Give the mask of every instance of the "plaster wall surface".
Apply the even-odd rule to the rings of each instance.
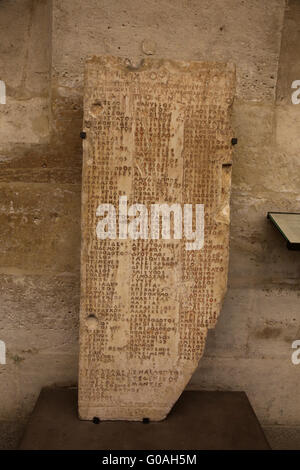
[[[245,390],[260,420],[276,447],[287,447],[293,441],[299,449],[300,407],[297,393],[300,367],[291,363],[292,342],[300,337],[299,314],[299,288],[300,258],[297,252],[289,252],[280,236],[265,218],[268,211],[300,211],[300,172],[299,145],[300,106],[291,103],[291,82],[300,78],[299,24],[300,18],[300,2],[279,0],[260,1],[226,0],[151,0],[147,1],[127,0],[86,0],[83,7],[80,0],[2,0],[0,4],[0,79],[6,82],[7,104],[0,106],[0,338],[7,345],[7,364],[0,366],[0,447],[14,447],[42,386],[54,384],[62,386],[75,384],[77,380],[78,344],[81,161],[82,153],[79,135],[82,123],[83,65],[87,55],[110,54],[128,58],[135,64],[147,56],[186,60],[234,61],[237,68],[237,86],[233,114],[233,124],[238,142],[234,154],[231,206],[231,231],[229,287],[224,306],[216,328],[209,332],[205,353],[188,387],[192,389],[208,389]]]

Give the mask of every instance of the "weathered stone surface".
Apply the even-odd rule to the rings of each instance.
[[[243,358],[204,357],[200,362],[199,367],[193,376],[188,388],[192,390],[201,387],[201,390],[226,390],[238,391],[247,390],[247,395],[262,425],[269,425],[274,422],[280,425],[286,422],[292,423],[295,415],[295,411],[298,407],[290,397],[290,390],[297,388],[299,381],[299,377],[297,367],[291,361],[290,357],[291,349],[287,347],[284,361],[280,358]],[[255,377],[251,375],[250,371],[254,371]],[[284,411],[281,403],[285,403]],[[234,366],[236,362],[239,366]],[[276,388],[276,394],[273,392]]]
[[[9,353],[7,353],[6,361],[6,365],[1,365],[0,369],[0,373],[1,395],[6,398],[0,401],[0,420],[7,420],[17,415],[19,405],[19,384],[16,365],[14,360],[10,358]]]
[[[79,320],[79,297],[80,289],[79,274],[43,275],[39,274],[31,275],[26,274],[19,270],[11,268],[11,274],[3,274],[0,269],[0,299],[1,311],[0,324],[1,340],[10,332],[13,337],[7,344],[14,348],[22,345],[26,350],[26,340],[28,348],[33,345],[29,338],[23,340],[19,337],[39,329],[40,334],[35,336],[33,349],[46,346],[42,340],[44,332],[60,333],[60,335],[76,334]],[[52,338],[52,346],[57,347],[54,343]],[[62,343],[66,342],[61,337]],[[77,342],[75,336],[73,342]]]
[[[77,381],[78,367],[78,354],[60,354],[46,353],[44,354],[30,354],[25,360],[19,364],[19,407],[18,414],[21,418],[29,414],[33,408],[40,393],[42,387],[47,386],[67,387],[76,385]]]
[[[76,184],[81,184],[82,144],[79,133],[82,126],[82,119],[79,127],[75,140],[73,136],[69,139],[65,138],[64,143],[58,143],[55,138],[51,144],[31,145],[27,144],[19,145],[8,143],[0,143],[0,182],[48,183],[65,184],[63,183]]]
[[[78,267],[80,250],[80,186],[72,185],[43,184],[13,183],[0,183],[0,198],[2,202],[0,208],[0,236],[2,241],[0,249],[0,267],[5,268],[18,268],[28,273],[71,272]]]
[[[299,339],[298,321],[288,317],[300,305],[294,290],[299,288],[299,256],[288,251],[283,240],[268,223],[265,216],[268,210],[299,211],[299,157],[300,139],[298,119],[277,103],[289,105],[299,113],[300,106],[291,104],[291,80],[299,79],[299,23],[294,7],[300,4],[298,0],[246,1],[242,0],[190,1],[183,4],[182,0],[149,0],[141,6],[137,0],[109,1],[85,0],[83,15],[82,0],[2,0],[0,4],[0,79],[7,82],[8,94],[29,107],[22,121],[15,116],[16,127],[1,126],[0,159],[0,182],[28,182],[22,195],[36,193],[37,183],[46,183],[41,197],[30,197],[25,212],[35,212],[38,200],[49,196],[45,210],[51,212],[53,189],[65,183],[81,183],[81,140],[79,135],[82,125],[83,63],[87,54],[112,54],[130,58],[137,62],[144,56],[140,43],[147,38],[154,39],[157,47],[154,56],[185,60],[230,60],[237,64],[237,98],[234,103],[234,130],[239,143],[234,148],[229,284],[240,289],[229,289],[221,315],[215,329],[209,331],[205,355],[213,356],[205,370],[205,357],[200,362],[199,372],[192,377],[194,389],[201,389],[207,372],[207,388],[244,389],[248,394],[261,422],[268,422],[276,427],[278,415],[283,426],[300,425],[300,408],[298,402],[299,365],[293,365],[288,381],[281,373],[291,362],[291,345],[284,338]],[[22,376],[16,385],[16,371],[1,365],[0,391],[2,396],[0,419],[17,420],[16,407],[26,415],[32,408],[41,387],[50,382],[67,382],[71,367],[76,381],[77,355],[70,360],[59,357],[59,373],[56,361],[62,349],[71,352],[77,341],[78,292],[75,283],[62,281],[69,276],[66,270],[77,279],[79,268],[79,211],[80,199],[78,191],[73,201],[67,197],[62,203],[61,218],[66,222],[55,227],[55,234],[71,241],[67,251],[54,241],[49,246],[44,218],[40,225],[33,228],[29,256],[24,231],[12,232],[18,239],[18,255],[13,257],[13,248],[1,264],[0,340],[6,340],[11,357],[25,357],[18,365],[19,370],[23,369],[30,357],[29,349],[36,351],[24,390]],[[39,145],[40,137],[31,127],[32,109],[30,96],[47,98],[50,84],[46,74],[51,62],[51,108],[54,134],[51,143]],[[2,213],[10,211],[11,191],[1,192]],[[47,4],[52,7],[46,23],[39,14]],[[46,367],[43,352],[51,351],[51,371]],[[7,233],[9,219],[3,216],[1,221],[2,233]],[[285,449],[291,444],[291,436],[281,434]],[[31,10],[33,17],[31,35],[26,34]],[[272,289],[268,299],[258,292],[266,287]],[[280,334],[275,336],[281,317],[285,319]],[[274,107],[274,86],[277,82],[277,101]],[[275,120],[272,136],[270,107]],[[281,285],[285,293],[280,295],[273,294]],[[20,87],[22,75],[27,77],[25,87]],[[265,327],[270,328],[271,321],[274,328],[265,335]],[[239,359],[248,357],[246,368]],[[269,374],[275,378],[269,388]],[[57,201],[54,197],[53,206],[57,212]],[[39,247],[37,256],[34,251],[35,243]],[[227,357],[225,369],[222,357]],[[285,139],[282,132],[290,132]],[[43,269],[50,269],[54,277]],[[294,141],[298,135],[299,145]]]
[[[11,450],[15,449],[22,436],[24,432],[25,425],[27,424],[27,420],[20,420],[16,421],[0,421],[0,450]]]
[[[283,105],[276,107],[276,138],[278,146],[282,151],[288,151],[289,153],[298,154],[299,150],[299,132],[300,118],[299,105]]]
[[[82,211],[81,328],[79,394],[79,411],[82,419],[92,419],[95,415],[102,419],[159,420],[165,417],[189,380],[202,355],[208,328],[215,325],[226,290],[229,229],[229,200],[231,173],[232,133],[229,122],[229,109],[233,100],[235,77],[234,68],[226,64],[145,60],[137,67],[133,67],[124,60],[111,57],[91,58],[87,63],[84,114],[84,129],[88,136],[84,143]],[[116,239],[97,239],[97,208],[104,203],[112,203],[116,209],[119,204],[119,196],[127,196],[128,204],[142,204],[149,210],[152,204],[179,204],[180,209],[186,204],[204,204],[204,245],[187,251],[186,243],[189,238],[168,236],[163,240],[150,238],[150,230],[147,239],[130,239],[119,231]],[[154,221],[148,217],[147,230]],[[119,214],[118,224],[122,222]]]
[[[0,79],[6,83],[6,106],[0,106],[0,147],[3,142],[37,144],[49,140],[49,86],[51,55],[51,2],[47,0],[40,1],[30,0],[18,0],[14,1],[0,2],[0,50],[1,64]]]
[[[300,16],[300,5],[299,0],[288,0],[286,5],[285,16],[282,32],[279,66],[278,69],[278,76],[276,88],[276,101],[280,104],[291,104],[291,93],[296,90],[291,88],[292,84],[295,80],[300,80],[300,51],[299,44],[300,32],[299,28]]]
[[[229,61],[237,64],[237,97],[244,100],[274,102],[275,91],[284,7],[284,0],[271,0],[264,2],[254,0],[250,3],[242,0],[213,0],[189,1],[183,5],[182,0],[160,0],[159,5],[154,1],[143,2],[143,9],[137,0],[123,0],[122,4],[108,0],[103,1],[100,8],[98,0],[89,0],[85,2],[84,14],[82,14],[82,0],[53,0],[53,22],[52,61],[54,81],[53,85],[76,88],[82,86],[82,74],[85,56],[109,54],[124,57],[128,57],[137,62],[145,57],[140,44],[145,38],[154,39],[157,44],[154,56],[178,60]]]

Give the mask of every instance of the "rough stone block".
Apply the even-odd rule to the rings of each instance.
[[[214,328],[226,290],[229,229],[229,199],[231,174],[232,134],[229,121],[229,108],[233,100],[235,77],[234,68],[228,64],[146,60],[137,68],[120,58],[102,57],[88,60],[86,72],[84,126],[87,137],[84,141],[82,215],[81,304],[79,408],[81,418],[140,420],[146,417],[152,420],[162,420],[180,395],[202,355],[208,326]],[[204,209],[203,223],[195,213],[191,218],[198,231],[201,223],[203,240],[186,234],[186,208],[194,206]],[[164,214],[161,222],[154,220],[153,211],[157,204],[164,204],[175,213],[171,231],[165,227],[168,216]],[[142,230],[141,215],[151,209],[151,213],[145,222],[146,235]],[[98,217],[118,209],[117,220],[112,213],[106,222]],[[138,219],[132,219],[132,204],[139,204],[134,210],[139,212]],[[120,204],[122,198],[126,198],[126,216]],[[119,226],[118,233],[113,233],[115,222]],[[130,232],[136,222],[137,233]],[[177,215],[184,209],[184,215]]]

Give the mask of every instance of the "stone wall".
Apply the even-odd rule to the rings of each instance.
[[[300,338],[299,318],[299,288],[300,258],[297,252],[289,252],[280,236],[265,218],[268,210],[299,211],[300,165],[298,151],[300,143],[300,107],[291,103],[291,82],[300,78],[299,26],[300,16],[300,0],[271,0],[264,2],[257,0],[139,0],[1,0],[0,5],[0,79],[6,83],[8,101],[0,107],[0,339],[7,345],[7,365],[0,365],[0,445],[10,447],[15,445],[42,385],[74,385],[77,380],[79,288],[81,149],[83,66],[86,55],[109,54],[130,58],[135,64],[147,55],[183,60],[211,60],[236,62],[238,87],[232,116],[238,144],[235,148],[233,171],[229,289],[221,316],[215,330],[210,330],[205,355],[189,385],[189,389],[208,389],[245,390],[274,447],[300,446],[300,411],[297,390],[300,367],[291,363],[291,342]]]

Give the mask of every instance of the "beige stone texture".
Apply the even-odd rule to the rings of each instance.
[[[104,56],[89,59],[86,66],[83,128],[87,135],[83,145],[81,293],[79,399],[79,414],[82,419],[122,420],[164,419],[188,382],[203,353],[208,328],[214,327],[226,292],[229,244],[229,210],[232,152],[231,140],[233,136],[229,118],[235,89],[235,68],[230,64],[146,59],[136,68],[125,60]],[[183,234],[175,241],[175,221],[168,239],[151,240],[153,204],[178,205],[181,212],[180,231],[186,231],[185,205],[204,204],[203,229],[203,245],[189,251],[186,245],[191,238]],[[148,213],[146,222],[147,238],[134,240],[128,235],[123,241],[119,229],[116,236],[99,240],[97,233],[99,221],[97,214],[99,205],[110,202],[119,213],[116,222],[120,223],[119,196],[126,196],[129,204],[143,204]],[[194,227],[203,223],[193,215]],[[131,220],[126,215],[126,225]]]

